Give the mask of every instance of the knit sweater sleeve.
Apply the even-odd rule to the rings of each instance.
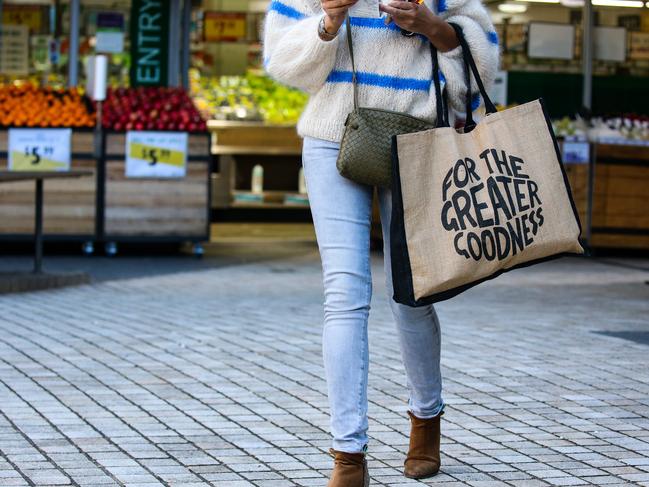
[[[489,14],[480,0],[438,0],[438,14],[447,21],[458,24],[462,29],[486,88],[489,89],[495,77],[499,62],[499,53],[498,38]],[[440,68],[447,81],[446,89],[450,106],[461,113],[465,113],[466,87],[462,54],[462,48],[459,46],[449,51],[440,54]],[[473,110],[477,109],[482,101],[478,95],[477,85],[472,76],[471,83],[471,91],[473,95]]]
[[[340,36],[331,41],[323,41],[318,34],[318,26],[322,13],[319,1],[309,0],[272,0],[269,5],[263,29],[263,46],[264,66],[267,73],[277,81],[313,94],[323,86],[335,63],[338,40]]]

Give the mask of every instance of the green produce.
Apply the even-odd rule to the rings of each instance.
[[[306,94],[278,83],[267,76],[251,73],[241,76],[202,77],[196,70],[191,72],[191,91],[196,105],[206,118],[222,120],[235,120],[262,121],[273,124],[295,124],[300,116],[308,98]]]

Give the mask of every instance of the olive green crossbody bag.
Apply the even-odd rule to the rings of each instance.
[[[350,18],[348,14],[346,20],[347,42],[351,59],[354,109],[348,114],[337,160],[337,169],[341,175],[353,181],[373,186],[390,188],[392,180],[391,143],[393,135],[416,132],[448,125],[448,121],[444,115],[439,66],[436,47],[430,44],[433,67],[433,78],[437,103],[437,124],[404,113],[381,109],[360,107],[358,103],[357,73],[354,58]]]

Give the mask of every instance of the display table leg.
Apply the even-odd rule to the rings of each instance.
[[[33,272],[39,275],[42,271],[43,245],[43,179],[36,179],[35,210],[35,250],[34,267]]]

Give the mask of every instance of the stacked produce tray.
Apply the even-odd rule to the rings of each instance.
[[[96,227],[97,164],[93,154],[94,135],[92,131],[80,129],[72,131],[71,146],[71,170],[91,170],[95,176],[73,179],[64,179],[47,182],[44,186],[44,230],[46,238],[50,239],[87,241],[94,239]],[[31,239],[34,231],[35,194],[33,182],[14,182],[0,185],[0,239],[15,240]],[[0,169],[8,169],[8,130],[1,130],[0,135]]]
[[[187,168],[186,176],[182,178],[159,179],[139,178],[127,178],[125,174],[125,157],[126,133],[109,132],[105,136],[103,145],[102,178],[105,182],[102,197],[102,239],[106,241],[134,241],[149,240],[182,241],[200,241],[209,240],[210,163],[210,143],[209,134],[189,134],[188,139]]]

